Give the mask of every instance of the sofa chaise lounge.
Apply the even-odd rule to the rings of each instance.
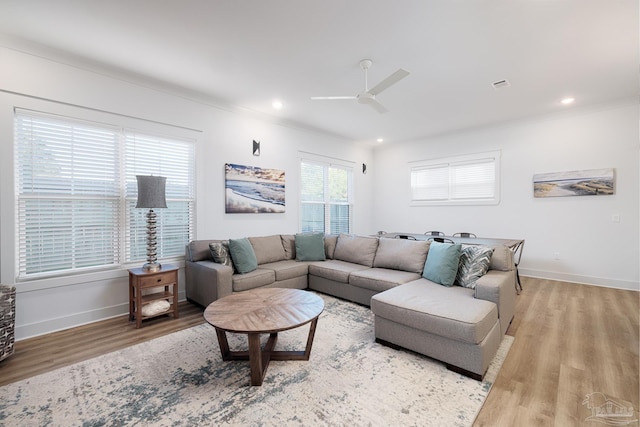
[[[342,234],[321,236],[322,254],[309,257],[309,249],[300,244],[301,235],[275,235],[246,238],[255,257],[255,264],[250,272],[239,273],[228,263],[214,262],[211,249],[234,242],[219,240],[194,240],[187,245],[185,256],[186,294],[188,300],[206,306],[215,300],[231,294],[261,287],[284,287],[314,290],[371,307],[374,316],[376,340],[382,344],[409,349],[444,362],[448,368],[478,379],[483,377],[513,317],[515,308],[515,267],[511,251],[505,245],[486,249],[488,268],[478,274],[470,287],[444,285],[439,283],[439,274],[445,268],[433,264],[446,245],[422,241]],[[427,274],[427,270],[435,271],[435,278]]]

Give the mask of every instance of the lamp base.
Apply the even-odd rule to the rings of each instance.
[[[142,268],[143,271],[146,272],[155,272],[160,271],[162,267],[160,263],[156,262],[152,262],[154,263],[145,263]]]

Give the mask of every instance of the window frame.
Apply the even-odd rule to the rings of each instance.
[[[134,252],[132,248],[141,244],[146,248],[145,236],[146,222],[144,209],[133,209],[137,197],[136,174],[145,174],[164,175],[162,169],[148,171],[151,163],[148,160],[141,162],[146,169],[132,171],[131,167],[137,165],[127,160],[127,135],[132,133],[189,145],[184,149],[188,152],[189,164],[183,173],[189,187],[183,200],[187,202],[188,230],[187,242],[195,236],[196,193],[195,184],[195,148],[197,140],[191,130],[187,132],[173,126],[125,116],[119,116],[104,112],[95,112],[78,107],[72,114],[61,114],[45,112],[46,110],[15,107],[13,113],[14,162],[15,192],[15,217],[14,221],[15,243],[15,269],[14,276],[17,282],[39,281],[58,277],[70,277],[82,274],[121,270],[135,264],[143,262],[146,258],[146,249],[140,257],[140,251]],[[113,149],[118,153],[115,168],[115,179],[117,187],[115,216],[115,237],[113,258],[102,264],[97,263],[79,268],[57,268],[46,271],[29,272],[21,248],[25,241],[22,216],[27,211],[21,211],[21,199],[37,199],[38,195],[23,195],[20,175],[23,170],[23,165],[18,157],[20,153],[17,140],[19,129],[15,126],[19,116],[24,117],[35,117],[45,120],[49,119],[75,126],[86,126],[109,129],[117,135],[117,147]],[[158,215],[159,243],[162,242],[163,215],[184,214],[184,208],[178,212],[168,209],[155,210]],[[67,188],[54,196],[62,200],[74,199],[73,193],[69,193]],[[183,254],[183,250],[163,257],[160,251],[158,258],[164,260],[179,259]],[[167,196],[168,207],[172,198],[168,191]],[[136,187],[132,192],[131,185]],[[131,239],[136,240],[132,245]]]
[[[304,205],[320,205],[324,207],[323,230],[324,234],[336,234],[331,232],[332,219],[331,212],[333,206],[347,206],[349,218],[348,221],[348,231],[340,230],[339,233],[352,233],[354,228],[354,163],[344,160],[326,157],[309,153],[301,153],[298,163],[299,167],[300,186],[299,197],[300,197],[299,208],[298,232],[321,232],[318,230],[303,230],[303,219]],[[303,179],[302,175],[303,163],[314,164],[323,168],[323,201],[307,201],[303,200]],[[331,195],[329,189],[330,184],[329,179],[329,168],[345,170],[347,174],[347,202],[338,202],[330,200]]]
[[[410,206],[418,207],[421,206],[471,206],[498,205],[500,202],[500,185],[501,154],[500,150],[486,152],[409,162],[409,172]],[[453,174],[456,169],[460,167],[477,165],[491,163],[493,166],[493,182],[491,182],[491,186],[493,194],[489,197],[470,197],[462,198],[452,196],[452,189],[456,184]],[[447,180],[441,184],[446,184],[446,197],[429,199],[415,198],[416,189],[414,186],[414,179],[417,173],[429,169],[435,170],[445,173]],[[444,190],[442,186],[439,187]]]

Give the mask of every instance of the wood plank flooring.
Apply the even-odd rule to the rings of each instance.
[[[639,378],[640,293],[523,277],[524,291],[517,297],[516,316],[508,331],[515,339],[509,354],[487,399],[473,426],[593,426],[602,424],[585,420],[592,412],[583,402],[587,394],[601,392],[616,402],[635,407],[635,419],[639,419],[640,401]],[[175,320],[162,317],[146,321],[141,329],[135,329],[134,323],[129,323],[127,315],[18,342],[15,354],[0,363],[0,386],[180,330],[203,323],[203,308],[184,302],[180,304],[180,318]]]
[[[129,323],[128,314],[102,321],[29,339],[18,341],[15,345],[15,353],[0,363],[0,386],[85,360],[180,330],[204,323],[202,308],[187,302],[180,302],[179,307],[179,319],[166,316],[162,316],[144,321],[141,329],[135,329],[135,321]]]
[[[473,426],[527,426],[531,425],[552,426],[594,426],[602,423],[585,420],[593,413],[583,402],[589,393],[599,392],[619,403],[634,406],[636,420],[640,409],[639,372],[639,338],[640,294],[636,292],[546,280],[524,278],[524,291],[518,296],[515,318],[507,333],[514,336],[515,340],[484,405]]]

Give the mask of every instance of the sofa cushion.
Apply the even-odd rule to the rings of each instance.
[[[373,268],[364,270],[352,272],[349,277],[349,284],[362,288],[372,290],[377,292],[381,292],[394,287],[421,278],[419,273],[388,269],[384,268]]]
[[[425,265],[428,249],[429,251],[430,241],[422,241],[402,239],[380,238],[373,265],[375,267],[406,271],[421,274]]]
[[[280,235],[271,235],[273,236],[250,237],[248,239],[252,246],[257,259],[258,265],[282,260],[286,259],[285,250]]]
[[[456,284],[469,288],[474,289],[476,281],[481,277],[485,275],[489,267],[494,249],[489,247],[477,245],[463,245],[461,250],[458,271],[456,277]]]
[[[334,255],[338,237],[338,235],[325,235],[324,239],[325,249],[325,254],[327,259],[334,259]]]
[[[234,274],[232,277],[232,286],[234,292],[239,292],[261,287],[275,283],[275,274],[274,270],[259,268],[245,274]]]
[[[325,254],[324,237],[324,233],[303,233],[295,235],[295,240],[296,260],[301,261],[324,261],[326,258]]]
[[[371,309],[374,314],[388,320],[450,339],[474,344],[478,344],[487,336],[498,320],[498,313],[497,306],[492,302],[474,298],[473,290],[461,287],[444,287],[424,279],[419,279],[374,295],[371,300]]]
[[[289,260],[293,260],[296,256],[295,249],[295,235],[281,235],[281,239],[283,247],[285,251],[285,259]]]
[[[275,271],[275,281],[281,281],[308,275],[308,263],[297,262],[294,260],[284,260],[260,265],[260,269],[267,269]]]
[[[245,238],[239,239],[229,239],[229,248],[233,263],[238,273],[242,274],[250,272],[256,269],[258,264],[257,259],[249,239]]]
[[[230,267],[234,268],[228,246],[228,241],[223,242],[213,242],[209,244],[212,260],[217,263],[226,265]]]
[[[423,273],[423,277],[441,285],[448,286],[452,286],[455,280],[460,258],[461,244],[456,244],[442,243],[434,241],[430,246],[426,260]]]
[[[491,259],[491,263],[489,268],[493,270],[508,271],[515,269],[514,263],[513,256],[511,249],[504,245],[498,245],[494,247],[494,251]]]
[[[338,260],[326,260],[328,261],[309,264],[309,274],[313,275],[345,284],[349,282],[349,276],[352,272],[364,270],[369,268],[361,265]]]
[[[339,234],[334,254],[334,259],[363,265],[372,268],[378,244],[378,237],[355,236],[357,235]]]
[[[223,240],[195,240],[190,242],[186,247],[185,256],[185,261],[196,262],[206,260],[212,260],[210,251],[209,244],[215,242],[222,242]]]

